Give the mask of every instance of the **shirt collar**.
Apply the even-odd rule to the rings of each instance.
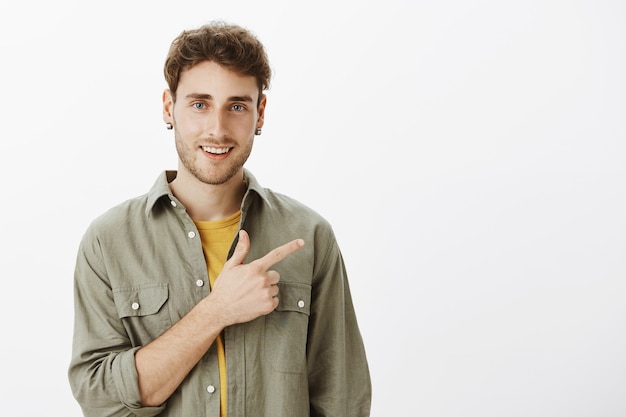
[[[166,196],[171,200],[175,198],[168,184],[175,179],[178,171],[170,170],[166,170],[161,173],[148,193],[147,198],[147,202],[145,212],[149,216],[155,205],[162,197]],[[267,191],[260,184],[252,174],[248,170],[244,168],[244,176],[247,185],[247,189],[241,206],[243,207],[248,199],[253,198],[252,195],[255,194],[259,195],[268,205],[271,205],[267,195]]]

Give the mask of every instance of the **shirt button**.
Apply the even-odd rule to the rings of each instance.
[[[171,206],[175,208],[177,207],[177,203],[173,200],[170,201]]]
[[[188,237],[191,239],[193,239],[196,235],[197,234],[193,231],[189,231],[188,233]]]
[[[299,300],[297,304],[299,308],[303,308],[305,306],[305,302],[303,300]]]
[[[139,308],[139,304],[137,302],[133,302],[135,303],[132,303],[131,308],[134,310],[138,310]]]
[[[214,393],[216,389],[215,388],[213,385],[209,385],[207,388],[207,392],[212,394],[213,393]]]
[[[200,279],[199,278],[196,282],[196,284],[198,287],[202,287],[204,285],[204,281]]]

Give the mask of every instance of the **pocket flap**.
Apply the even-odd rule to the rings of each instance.
[[[113,294],[114,300],[119,314],[119,318],[151,315],[158,312],[168,299],[168,283],[157,283],[155,284],[149,284],[133,287],[113,288]]]
[[[279,311],[291,311],[300,312],[309,315],[310,313],[311,289],[311,285],[300,283],[278,281],[279,292],[278,296],[279,300],[279,304],[276,310]]]

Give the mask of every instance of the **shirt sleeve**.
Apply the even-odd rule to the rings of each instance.
[[[332,232],[326,239],[319,239],[316,249],[317,253],[326,253],[321,262],[316,268],[313,285],[312,300],[312,309],[309,327],[307,366],[308,370],[311,410],[311,416],[317,417],[326,416],[364,417],[370,415],[371,401],[371,382],[367,360],[351,297],[347,276],[342,256]]]
[[[134,356],[139,347],[133,347],[118,314],[102,257],[99,241],[92,231],[87,231],[79,247],[74,276],[74,329],[72,355],[68,375],[73,394],[80,405],[85,416],[103,417],[110,416],[156,416],[164,410],[165,404],[158,407],[145,407],[141,406]]]

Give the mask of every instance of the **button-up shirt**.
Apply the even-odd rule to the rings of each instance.
[[[165,403],[158,407],[142,407],[134,358],[136,351],[165,332],[209,293],[207,268],[198,231],[183,205],[173,194],[169,186],[177,172],[168,171],[161,174],[149,192],[114,207],[93,221],[84,234],[79,247],[74,278],[75,319],[72,357],[69,369],[70,384],[85,416],[219,416],[220,391],[218,361],[213,345]],[[296,238],[305,239],[305,246],[272,267],[280,274],[278,307],[272,312],[249,322],[224,328],[227,367],[228,417],[370,416],[371,382],[364,348],[352,302],[343,260],[331,226],[317,213],[293,199],[261,186],[246,169],[248,188],[242,203],[241,227],[249,233],[251,245],[246,262],[262,257],[272,249]],[[234,239],[229,256],[237,245]]]

